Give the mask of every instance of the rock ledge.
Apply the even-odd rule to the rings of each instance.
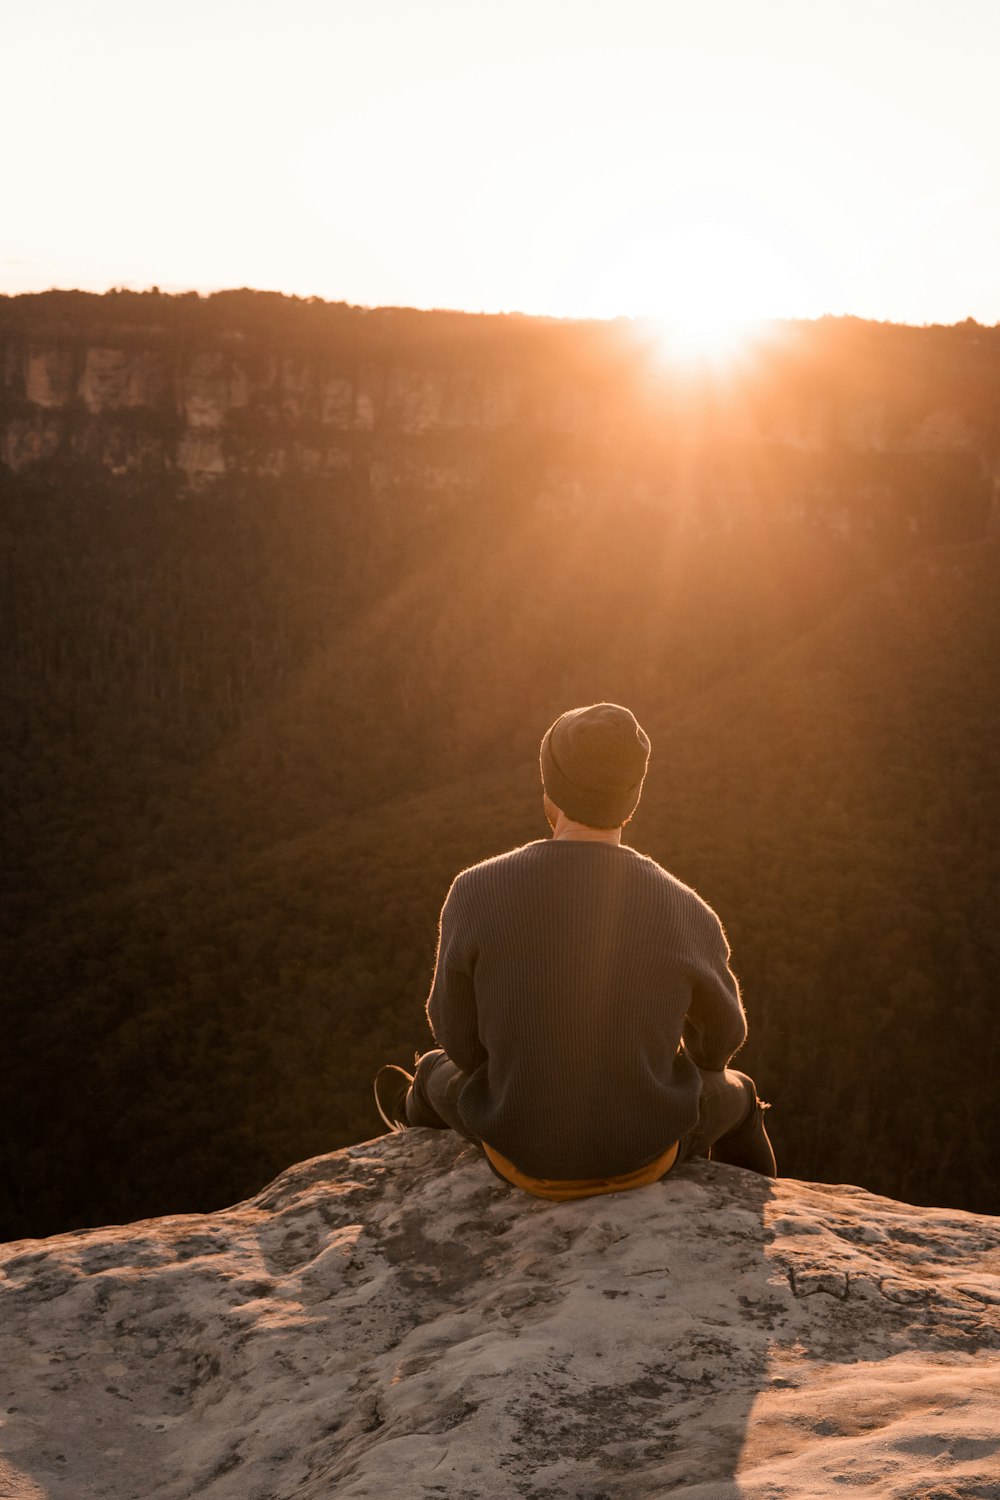
[[[349,1148],[290,1169],[254,1199],[219,1214],[167,1218],[0,1247],[0,1495],[23,1500],[287,1500],[445,1497],[449,1500],[603,1500],[681,1495],[691,1500],[842,1495],[844,1485],[900,1500],[1000,1496],[1000,1219],[902,1205],[853,1188],[764,1180],[730,1167],[693,1163],[654,1189],[555,1206],[510,1191],[454,1136],[415,1131]]]

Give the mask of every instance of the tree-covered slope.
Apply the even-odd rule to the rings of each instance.
[[[228,1202],[249,1192],[290,1161],[376,1132],[368,1080],[378,1061],[420,1046],[438,908],[458,867],[543,832],[535,761],[540,733],[563,707],[604,697],[629,703],[652,734],[655,759],[630,839],[698,887],[724,916],[753,1024],[745,1060],[770,1098],[785,1173],[852,1180],[900,1196],[995,1211],[993,978],[997,957],[997,543],[937,549],[895,564],[853,543],[777,528],[680,537],[656,509],[558,514],[497,495],[461,510],[406,497],[374,507],[344,479],[339,487],[129,498],[96,481],[89,491],[22,484],[4,500],[6,692],[4,1009],[10,1064],[2,1108],[5,1232],[12,1235]]]

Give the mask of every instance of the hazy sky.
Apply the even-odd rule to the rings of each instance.
[[[828,311],[906,322],[1000,321],[1000,0],[383,0],[174,0],[170,6],[137,5],[134,0],[38,0],[7,10],[0,70],[0,128],[5,145],[0,222],[0,291],[159,285],[164,290],[248,285],[353,302],[604,316],[633,313],[816,316]]]

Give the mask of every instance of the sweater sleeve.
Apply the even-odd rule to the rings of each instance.
[[[459,878],[452,885],[441,914],[435,971],[427,1006],[428,1021],[436,1041],[463,1072],[471,1074],[488,1059],[479,1037],[474,979],[477,951],[470,920],[463,902]]]
[[[683,1031],[684,1048],[698,1067],[707,1071],[722,1071],[747,1038],[747,1024],[737,980],[729,964],[730,948],[719,920],[711,909],[706,907],[706,915],[710,920],[710,931],[700,950],[699,959],[693,967],[692,993]]]

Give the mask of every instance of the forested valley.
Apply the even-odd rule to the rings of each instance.
[[[162,477],[127,486],[92,468],[42,467],[0,477],[3,653],[3,995],[6,1066],[0,1113],[0,1233],[7,1238],[223,1205],[250,1194],[291,1162],[381,1133],[369,1081],[382,1060],[408,1061],[429,1039],[423,1014],[441,902],[461,866],[544,833],[537,762],[539,736],[562,709],[602,698],[630,705],[652,737],[651,773],[627,840],[695,886],[722,914],[752,1024],[742,1061],[768,1099],[782,1173],[858,1185],[906,1200],[999,1212],[997,1130],[1000,813],[1000,538],[932,536],[889,548],[867,535],[759,521],[679,534],[655,503],[559,511],[498,485],[452,503],[401,487],[373,498],[362,473],[230,480],[193,494]]]

